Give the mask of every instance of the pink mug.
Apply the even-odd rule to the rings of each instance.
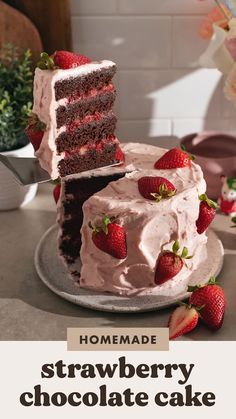
[[[222,184],[220,179],[221,175],[225,175],[228,177],[236,177],[236,137],[220,132],[210,131],[208,132],[196,133],[187,135],[181,139],[181,145],[183,145],[187,151],[195,156],[195,162],[201,166],[207,185],[207,193],[210,198],[215,199],[220,196]]]

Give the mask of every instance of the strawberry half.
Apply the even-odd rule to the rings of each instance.
[[[180,307],[176,308],[169,318],[168,327],[169,325],[169,339],[172,340],[182,335],[190,332],[196,327],[198,323],[199,315],[198,311],[195,308],[188,305],[181,305]]]
[[[29,121],[28,125],[25,129],[25,132],[29,140],[33,146],[35,151],[39,149],[44,133],[46,126],[43,122],[39,120],[36,114],[32,114]]]
[[[92,236],[92,240],[96,247],[102,251],[118,259],[125,259],[127,255],[126,233],[123,227],[113,221],[113,219],[108,217],[109,216],[104,216],[102,220],[102,226],[97,227],[93,227],[91,223],[89,223],[89,227],[93,229]]]
[[[216,214],[217,204],[213,201],[208,198],[206,194],[203,194],[199,196],[200,202],[199,210],[199,214],[198,218],[196,222],[197,230],[198,233],[201,234],[206,230],[213,220]]]
[[[158,160],[156,162],[154,166],[157,169],[170,169],[179,168],[190,167],[191,161],[194,158],[185,151],[180,148],[176,147],[168,151]]]
[[[189,259],[193,257],[188,255],[188,251],[186,247],[184,247],[180,255],[178,254],[179,248],[179,244],[177,240],[173,245],[172,251],[164,251],[158,256],[155,272],[155,282],[158,286],[162,284],[176,276],[181,270],[184,264],[183,259]]]
[[[54,70],[59,68],[60,69],[68,69],[80,66],[91,62],[91,59],[83,55],[61,50],[62,51],[56,51],[53,55],[49,56],[46,52],[44,52],[40,54],[40,60],[37,65],[39,68],[45,70],[45,69]]]
[[[218,330],[222,326],[226,307],[226,298],[223,290],[220,286],[216,284],[215,278],[210,278],[207,284],[202,286],[201,285],[191,286],[188,287],[188,291],[192,293],[189,299],[190,304],[196,307],[202,307],[200,310],[200,316],[203,322],[210,328],[214,330]]]
[[[154,200],[158,203],[161,199],[165,199],[173,196],[176,192],[176,190],[174,186],[171,182],[166,179],[162,177],[158,177],[146,176],[147,177],[143,177],[138,180],[138,188],[140,193],[143,197],[147,199]]]

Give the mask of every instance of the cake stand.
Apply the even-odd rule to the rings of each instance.
[[[80,306],[100,311],[128,313],[154,311],[174,305],[180,301],[186,299],[190,294],[186,292],[188,284],[195,285],[200,283],[204,284],[212,276],[216,276],[220,273],[223,263],[224,250],[221,242],[214,231],[209,228],[207,247],[208,257],[188,279],[188,283],[184,282],[183,286],[179,287],[174,296],[168,297],[160,295],[151,295],[127,297],[118,296],[107,293],[100,293],[80,288],[77,282],[71,278],[62,260],[58,255],[57,250],[57,242],[58,226],[54,225],[46,231],[39,242],[35,252],[35,267],[40,278],[47,287],[62,298]]]

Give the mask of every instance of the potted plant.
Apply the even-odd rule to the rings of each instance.
[[[34,151],[24,132],[25,127],[32,108],[32,95],[33,77],[31,67],[31,55],[30,50],[22,51],[11,45],[5,45],[0,50],[0,153],[7,156],[26,157],[32,157]],[[18,184],[7,169],[0,163],[0,210],[15,209],[29,202],[35,196],[37,189],[37,185],[33,185],[25,187]]]

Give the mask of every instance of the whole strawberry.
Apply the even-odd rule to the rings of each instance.
[[[163,170],[170,169],[179,168],[190,167],[193,156],[189,155],[185,150],[176,147],[168,151],[158,160],[156,162],[154,166],[157,169],[165,169]]]
[[[206,194],[203,194],[199,196],[200,202],[199,210],[199,214],[198,218],[196,222],[197,230],[198,233],[201,234],[206,230],[213,220],[216,214],[217,204],[213,201],[208,198]]]
[[[61,50],[62,51],[56,51],[53,55],[49,56],[46,52],[41,53],[40,58],[40,60],[37,65],[40,69],[47,69],[51,70],[58,69],[68,69],[80,66],[91,62],[91,59],[83,55]]]
[[[171,182],[166,179],[162,177],[158,177],[147,176],[140,178],[138,181],[138,188],[140,193],[143,197],[147,199],[154,200],[158,202],[162,199],[168,198],[173,196],[176,192],[176,190],[174,186]]]
[[[197,310],[193,307],[189,305],[181,305],[180,307],[176,308],[169,318],[168,326],[169,328],[169,339],[172,340],[184,334],[188,333],[194,329],[197,326],[199,318],[199,314]]]
[[[207,284],[202,286],[201,285],[191,286],[188,287],[188,291],[192,293],[189,299],[190,304],[196,307],[201,307],[200,312],[200,316],[203,322],[210,328],[214,330],[218,330],[222,325],[224,318],[225,311],[226,307],[226,298],[223,290],[220,286],[216,284],[215,278],[210,278]]]
[[[127,255],[126,233],[124,228],[118,224],[113,221],[113,219],[108,217],[109,216],[104,216],[102,220],[102,225],[98,227],[93,227],[89,222],[89,227],[93,229],[92,236],[92,240],[96,247],[102,251],[118,259],[125,259]]]
[[[28,125],[25,129],[25,132],[29,140],[33,146],[35,151],[37,151],[40,146],[44,133],[46,126],[43,122],[39,120],[36,114],[32,114],[29,121]]]
[[[61,184],[59,183],[57,184],[56,184],[53,190],[53,194],[55,202],[56,204],[58,201],[60,196],[61,188]]]
[[[183,259],[189,259],[193,257],[188,255],[188,251],[186,247],[184,247],[180,255],[178,254],[179,248],[179,244],[177,240],[173,245],[172,251],[164,251],[158,256],[155,272],[155,282],[158,286],[173,278],[180,272],[184,264]]]

